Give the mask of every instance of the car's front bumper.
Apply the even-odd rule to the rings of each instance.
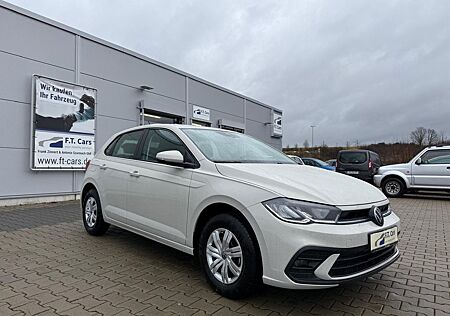
[[[374,185],[378,187],[381,187],[381,182],[383,178],[383,175],[377,174],[375,176],[374,174],[373,181]]]
[[[344,282],[370,275],[390,265],[400,256],[396,245],[392,246],[394,250],[373,265],[354,270],[350,274],[336,275],[329,272],[336,266],[339,256],[345,257],[347,253],[353,249],[369,249],[369,234],[395,226],[400,230],[400,220],[393,212],[384,218],[384,225],[380,227],[371,222],[344,225],[312,224],[305,225],[288,223],[277,219],[261,205],[255,205],[249,209],[260,229],[258,238],[263,264],[263,279],[264,283],[278,287],[303,289],[332,287]],[[314,267],[309,278],[296,278],[289,272],[289,268],[296,256],[306,249],[326,249],[326,255],[320,260],[320,264]]]

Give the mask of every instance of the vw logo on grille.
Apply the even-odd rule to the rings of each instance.
[[[384,222],[384,218],[382,213],[380,209],[376,206],[372,206],[369,213],[369,217],[375,224],[379,226],[383,226]]]

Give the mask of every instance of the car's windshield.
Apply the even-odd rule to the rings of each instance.
[[[269,163],[296,164],[291,159],[279,151],[249,136],[235,132],[207,129],[184,128],[183,131],[209,160],[218,163]]]
[[[321,166],[328,166],[328,164],[327,164],[321,160],[317,159],[312,159]]]
[[[302,160],[300,160],[302,159],[296,156],[292,155],[287,157],[291,158],[294,162],[297,162],[295,163],[299,164],[303,165],[304,164]]]

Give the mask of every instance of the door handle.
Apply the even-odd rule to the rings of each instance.
[[[102,164],[101,166],[100,164],[100,169],[104,170],[107,169],[107,165],[106,164]]]
[[[133,171],[129,173],[131,177],[132,176],[135,177],[139,177],[140,175],[138,171],[136,170],[134,171]]]
[[[446,169],[450,170],[450,166],[446,168]]]

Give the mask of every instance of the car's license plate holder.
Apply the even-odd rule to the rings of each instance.
[[[391,244],[398,242],[398,226],[394,226],[380,231],[369,234],[369,246],[371,251],[374,251],[385,247]]]
[[[353,174],[354,175],[359,174],[359,171],[346,171],[347,174]]]

